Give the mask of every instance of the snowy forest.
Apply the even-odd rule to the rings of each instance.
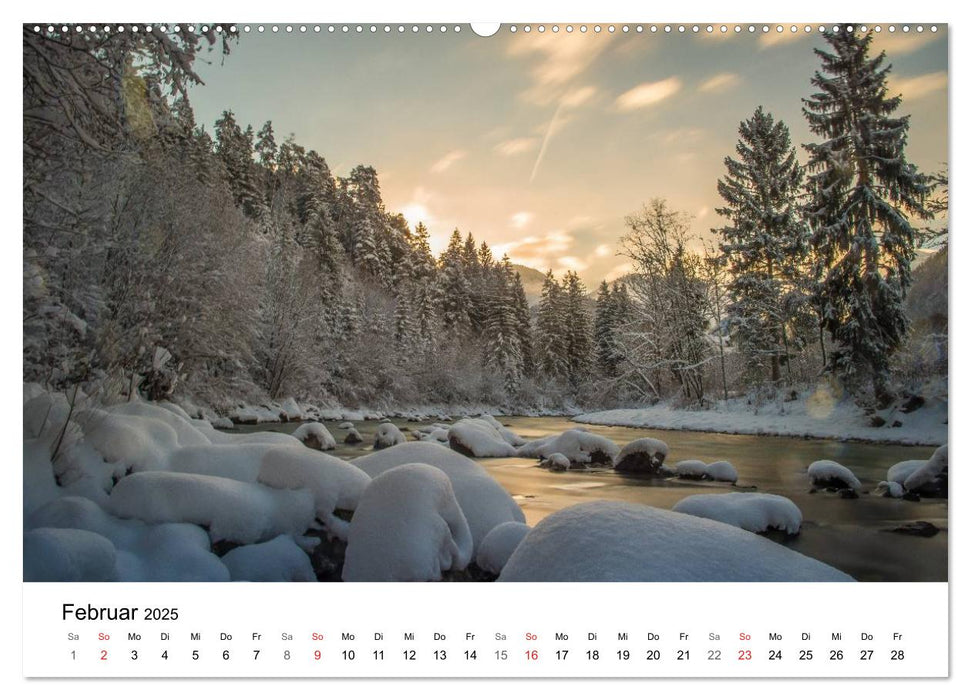
[[[703,232],[662,193],[644,192],[643,203],[633,202],[616,250],[633,264],[631,273],[588,290],[578,273],[546,274],[539,299],[529,302],[520,271],[472,232],[456,229],[441,255],[433,255],[425,225],[411,226],[383,203],[379,172],[363,163],[338,176],[322,154],[265,124],[243,125],[228,108],[214,124],[197,124],[186,88],[200,81],[192,63],[210,52],[230,62],[237,35],[222,30],[99,33],[83,27],[39,33],[23,27],[24,95],[23,379],[61,392],[80,387],[88,395],[184,398],[223,411],[231,406],[287,398],[350,407],[489,405],[508,413],[647,405],[661,401],[700,408],[720,399],[778,400],[824,378],[862,404],[882,407],[947,370],[947,172],[921,173],[905,156],[909,122],[902,99],[888,91],[889,60],[871,50],[872,34],[829,33],[802,110],[816,141],[800,147],[765,105],[739,124],[737,145],[727,144],[723,177],[717,182],[723,226]]]

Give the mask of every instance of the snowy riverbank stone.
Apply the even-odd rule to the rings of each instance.
[[[560,472],[567,471],[571,465],[570,459],[561,453],[557,452],[549,455],[541,462],[540,466],[553,471]]]
[[[318,422],[310,422],[301,424],[292,434],[293,437],[301,441],[305,446],[318,450],[331,450],[336,449],[337,444],[335,439],[325,426]]]
[[[516,455],[516,447],[507,440],[503,433],[491,422],[482,418],[467,418],[459,421],[450,427],[448,432],[449,446],[458,453],[468,457],[510,457]]]
[[[853,581],[851,577],[836,569],[762,537],[733,526],[689,515],[621,502],[596,501],[570,507],[549,515],[533,528],[514,551],[499,577],[498,581],[686,581],[709,582],[732,581],[747,582],[770,581]]]
[[[631,441],[624,446],[614,460],[614,469],[623,472],[651,475],[658,474],[668,453],[668,445],[660,440],[648,437]]]
[[[700,460],[682,460],[674,465],[674,471],[677,476],[682,479],[716,481],[734,483],[738,480],[737,472],[732,464],[726,461],[718,461],[707,464]]]
[[[821,488],[843,490],[847,489],[856,492],[862,490],[862,484],[850,469],[832,460],[818,460],[809,465],[807,472],[812,484],[816,488]]]
[[[517,454],[521,457],[544,459],[555,453],[560,453],[570,460],[572,466],[612,465],[620,450],[614,442],[606,438],[581,429],[570,429],[560,434],[546,437],[526,443],[518,449]]]
[[[374,478],[397,466],[410,463],[420,463],[430,465],[444,472],[451,482],[453,491],[466,519],[471,532],[475,552],[486,535],[499,524],[506,522],[525,522],[525,517],[520,507],[508,492],[477,462],[434,442],[409,442],[354,459],[351,463]]]
[[[449,479],[440,469],[424,464],[407,464],[390,469],[374,479],[365,491],[351,521],[342,577],[344,581],[433,581],[441,579],[443,571],[465,569],[472,557],[473,544],[468,524],[456,499]]]
[[[493,574],[499,574],[513,552],[531,529],[526,523],[508,522],[499,525],[487,534],[480,546],[475,560],[478,567]]]
[[[108,512],[121,518],[137,518],[149,523],[193,523],[207,528],[212,542],[226,541],[247,544],[268,540],[280,534],[301,535],[313,524],[315,511],[313,495],[307,490],[283,490],[221,477],[167,472],[145,472],[130,475],[120,480],[108,499]]]
[[[774,529],[794,535],[799,532],[802,521],[802,514],[798,507],[789,499],[779,495],[755,493],[725,493],[723,494],[701,494],[689,496],[675,504],[672,511],[717,521],[755,533],[759,533]]]
[[[233,549],[222,557],[222,561],[229,571],[232,581],[277,582],[300,582],[317,581],[308,555],[299,547],[290,535],[281,535],[264,543],[241,546]]]
[[[388,422],[379,425],[376,432],[374,444],[374,449],[377,450],[383,449],[407,442],[406,438],[399,428],[392,423]]]
[[[363,438],[357,429],[352,427],[347,430],[347,433],[344,439],[344,444],[358,444],[363,442]]]

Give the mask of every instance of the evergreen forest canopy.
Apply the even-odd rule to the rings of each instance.
[[[275,132],[270,120],[255,130],[226,110],[209,131],[195,121],[186,88],[201,81],[192,64],[207,51],[228,54],[237,37],[227,32],[144,32],[41,31],[24,26],[24,380],[111,396],[138,390],[153,399],[184,395],[217,408],[290,396],[320,403],[376,406],[486,404],[510,409],[606,406],[671,399],[694,405],[737,394],[768,398],[828,377],[861,400],[885,404],[897,391],[947,373],[947,233],[921,224],[947,209],[947,174],[924,175],[905,159],[908,119],[887,87],[889,63],[870,49],[870,34],[829,32],[803,112],[817,141],[807,145],[804,165],[784,123],[760,106],[740,125],[738,142],[718,185],[724,226],[713,231],[716,244],[700,245],[687,216],[648,192],[642,208],[628,216],[620,248],[634,269],[620,281],[600,283],[593,299],[576,272],[545,276],[540,302],[530,307],[520,275],[506,257],[497,260],[487,243],[457,230],[437,259],[429,247],[429,231],[385,209],[377,171],[360,164],[345,177],[334,175],[321,154]],[[931,241],[939,251],[915,269],[918,248]]]

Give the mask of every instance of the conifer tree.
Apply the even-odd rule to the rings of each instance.
[[[781,121],[777,121],[760,106],[751,117],[740,124],[736,151],[738,159],[726,157],[724,161],[727,173],[718,183],[718,190],[726,205],[715,210],[731,222],[713,232],[721,235],[720,248],[725,260],[730,278],[727,289],[730,301],[726,311],[730,331],[753,376],[764,375],[764,367],[769,367],[768,379],[774,384],[780,382],[780,358],[785,355],[787,315],[782,300],[793,285],[800,270],[799,262],[803,258],[805,237],[797,200],[803,180],[803,172],[790,141],[788,127]]]
[[[825,35],[830,50],[815,50],[823,66],[810,81],[818,91],[804,101],[803,111],[812,132],[823,140],[807,145],[810,201],[805,212],[811,224],[811,245],[815,254],[822,323],[837,345],[829,356],[829,364],[852,388],[869,379],[878,403],[885,406],[892,398],[889,382],[890,357],[900,345],[908,326],[903,304],[911,279],[911,269],[918,234],[908,217],[927,218],[924,201],[929,191],[928,178],[908,161],[904,152],[909,126],[909,116],[896,116],[902,97],[888,94],[889,65],[885,65],[885,53],[871,56],[872,33],[860,34],[845,28]]]
[[[550,269],[544,280],[538,312],[537,324],[536,361],[543,374],[552,379],[563,379],[569,375],[569,364],[567,356],[568,339],[566,334],[564,310],[564,291]]]
[[[565,327],[567,372],[571,383],[575,388],[589,377],[592,354],[592,332],[590,315],[587,304],[585,287],[575,271],[567,271],[563,282]]]

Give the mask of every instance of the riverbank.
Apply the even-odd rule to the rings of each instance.
[[[835,400],[827,392],[817,391],[807,396],[799,396],[792,401],[774,402],[758,407],[743,398],[720,401],[710,408],[703,410],[676,408],[663,403],[651,407],[619,409],[582,413],[573,417],[574,422],[587,424],[745,435],[765,435],[908,445],[940,445],[948,442],[948,402],[946,396],[921,397],[923,403],[917,408],[909,408],[902,402],[881,411],[868,413],[850,400]]]

